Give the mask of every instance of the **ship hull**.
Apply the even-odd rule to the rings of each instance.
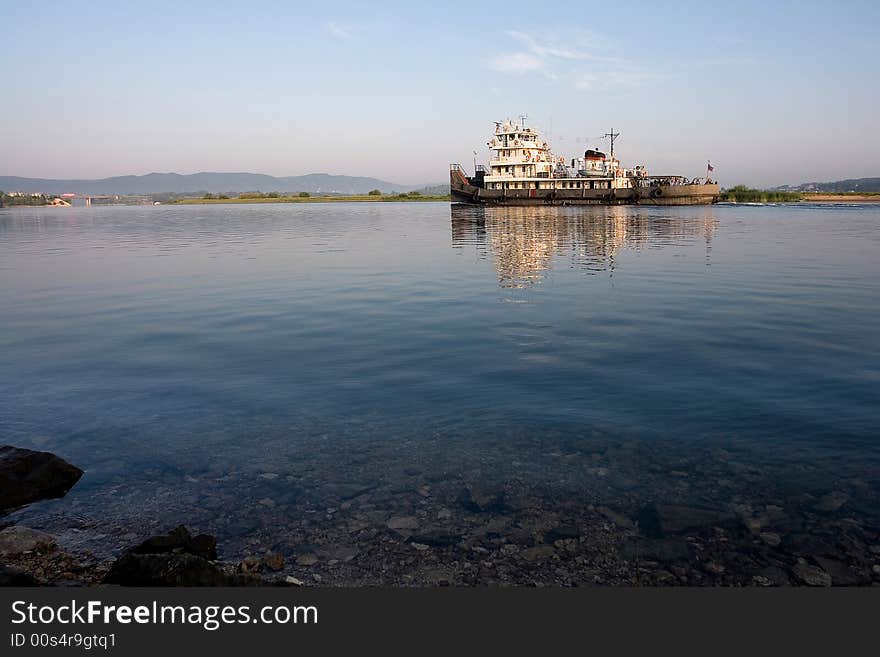
[[[718,203],[720,192],[718,184],[698,184],[664,185],[651,188],[631,189],[562,189],[556,190],[534,189],[513,189],[503,190],[487,189],[453,180],[451,186],[452,201],[480,205],[507,206],[534,206],[601,205],[653,205],[657,206],[680,205],[706,205]]]

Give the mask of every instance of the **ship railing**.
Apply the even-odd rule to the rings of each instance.
[[[519,164],[531,164],[543,162],[552,162],[552,160],[547,158],[543,159],[534,159],[536,158],[527,159],[522,156],[505,156],[491,159],[490,164],[514,163]]]
[[[681,185],[692,184],[688,177],[675,175],[671,176],[654,175],[652,176],[646,176],[641,178],[641,180],[646,180],[648,185]]]

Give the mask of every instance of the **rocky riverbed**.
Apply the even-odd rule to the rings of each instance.
[[[207,470],[179,477],[166,473],[145,473],[143,482],[129,480],[88,499],[39,515],[41,532],[15,554],[0,547],[4,562],[32,575],[40,584],[148,583],[268,583],[329,586],[780,586],[877,585],[880,581],[879,481],[864,478],[865,464],[836,457],[832,472],[819,452],[749,461],[746,447],[612,441],[605,438],[531,446],[525,438],[497,443],[477,454],[429,444],[382,446],[381,458],[364,448],[343,457],[318,445],[299,461],[253,460],[237,469]],[[177,543],[160,557],[135,557],[150,537],[163,536],[182,521]],[[210,551],[193,552],[187,541],[201,534],[201,541],[220,540]],[[130,566],[125,577],[110,575],[122,560]],[[135,525],[125,520],[136,509],[143,520]],[[11,519],[30,520],[21,511]]]

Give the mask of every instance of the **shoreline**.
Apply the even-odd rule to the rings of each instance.
[[[802,201],[811,202],[847,202],[870,203],[880,203],[880,193],[803,193]]]
[[[224,199],[189,198],[160,203],[161,206],[174,205],[244,204],[287,203],[330,203],[353,202],[357,203],[402,202],[452,202],[451,195],[425,196],[411,196],[407,195],[389,196],[352,195],[350,196],[328,197],[323,196],[303,197],[228,198]],[[791,204],[806,203],[880,203],[880,193],[803,193],[800,199],[770,201],[766,202]],[[0,205],[0,208],[31,207],[71,207],[55,204],[44,205]],[[727,204],[747,204],[761,201],[725,201],[720,202]]]
[[[350,196],[328,197],[321,196],[299,197],[279,197],[211,199],[199,198],[183,199],[161,204],[165,205],[188,205],[211,204],[240,204],[263,203],[311,203],[356,202],[445,202],[450,201],[450,195],[434,196],[384,196],[352,195]]]

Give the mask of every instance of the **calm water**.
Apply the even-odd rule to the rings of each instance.
[[[692,208],[478,209],[431,203],[0,209],[0,434],[3,442],[56,452],[88,472],[67,498],[20,512],[31,523],[67,533],[68,543],[99,550],[101,535],[123,538],[181,521],[215,532],[233,557],[303,513],[317,514],[313,530],[330,528],[358,487],[375,489],[362,520],[378,524],[397,509],[408,485],[441,489],[444,481],[556,487],[629,511],[673,493],[679,502],[731,506],[744,491],[712,491],[698,480],[707,463],[693,456],[721,449],[765,476],[768,496],[812,495],[843,489],[851,500],[845,510],[870,519],[878,491],[880,395],[880,206],[724,206]],[[641,464],[599,461],[621,446],[635,452]],[[417,518],[435,496],[411,501]]]

